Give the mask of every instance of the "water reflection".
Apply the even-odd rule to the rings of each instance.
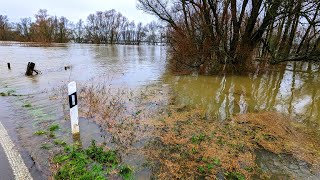
[[[266,111],[275,111],[284,113],[296,118],[300,121],[319,123],[320,116],[319,111],[320,104],[319,97],[319,65],[310,63],[288,63],[286,67],[278,70],[271,70],[266,72],[262,75],[258,75],[254,74],[249,76],[216,76],[212,77],[204,76],[199,76],[195,77],[189,76],[174,77],[167,74],[164,78],[165,82],[172,85],[172,87],[176,93],[178,104],[183,105],[190,105],[198,108],[202,108],[206,110],[208,114],[223,120],[231,117],[239,113],[241,114],[249,112]]]

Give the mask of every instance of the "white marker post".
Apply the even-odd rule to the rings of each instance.
[[[78,134],[79,132],[79,123],[78,112],[77,97],[76,86],[76,82],[73,81],[68,84],[68,92],[69,98],[70,112],[71,124],[72,134]]]

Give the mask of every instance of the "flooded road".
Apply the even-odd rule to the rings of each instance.
[[[319,90],[320,76],[320,68],[318,64],[304,63],[288,63],[285,68],[275,69],[271,67],[264,73],[258,75],[254,73],[248,76],[219,75],[215,76],[173,76],[166,69],[168,55],[166,47],[158,46],[94,45],[70,44],[55,44],[51,47],[36,47],[32,44],[14,43],[1,43],[0,44],[0,92],[11,96],[6,98],[16,110],[16,116],[20,117],[12,131],[17,131],[21,143],[38,163],[38,169],[48,176],[51,174],[48,170],[49,162],[45,159],[36,159],[42,156],[48,156],[48,152],[42,148],[46,140],[42,137],[34,136],[34,132],[55,122],[62,126],[62,131],[57,134],[57,138],[63,139],[67,142],[72,142],[69,124],[65,116],[66,107],[52,94],[53,90],[66,86],[68,82],[73,81],[84,84],[111,84],[113,88],[128,89],[137,92],[144,92],[144,96],[149,93],[146,89],[151,86],[157,87],[152,92],[158,96],[163,103],[137,103],[131,108],[140,107],[133,113],[136,117],[142,110],[162,106],[166,106],[170,103],[169,99],[173,99],[175,104],[180,107],[198,108],[204,110],[208,119],[217,119],[223,122],[238,114],[268,111],[280,112],[291,117],[298,122],[304,123],[318,133],[320,122],[320,94]],[[105,141],[103,137],[108,136],[108,132],[102,132],[101,125],[89,123],[86,119],[81,119],[81,123],[90,126],[81,130],[82,143],[88,145],[93,138],[101,142]],[[41,71],[40,75],[29,77],[24,76],[26,66],[28,62],[34,62],[37,70]],[[150,172],[142,168],[137,171],[138,176],[146,179],[150,178]],[[142,167],[144,162],[131,162],[144,158],[137,155],[126,160]],[[11,70],[7,69],[6,62],[11,62]],[[135,144],[141,147],[142,140]],[[125,160],[131,154],[124,156]],[[71,68],[65,71],[65,67]],[[6,118],[0,121],[5,122]]]

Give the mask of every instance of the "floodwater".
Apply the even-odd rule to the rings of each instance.
[[[277,111],[293,117],[297,121],[305,123],[316,131],[320,128],[320,94],[319,90],[320,76],[320,68],[318,64],[304,63],[289,63],[282,69],[269,70],[261,75],[252,74],[248,76],[219,75],[215,76],[199,76],[195,75],[185,76],[174,76],[166,71],[167,57],[166,46],[141,46],[107,45],[58,44],[48,47],[36,47],[32,44],[14,43],[7,43],[1,42],[0,47],[0,92],[11,92],[21,96],[11,97],[0,97],[0,109],[3,101],[10,102],[12,107],[7,110],[14,109],[15,115],[10,118],[15,121],[17,131],[21,140],[21,144],[30,152],[30,157],[41,163],[37,164],[46,176],[50,173],[44,167],[50,163],[43,159],[37,159],[37,157],[46,156],[46,151],[36,149],[41,149],[41,142],[45,140],[32,134],[43,125],[51,124],[55,122],[69,126],[68,122],[64,120],[63,108],[60,101],[50,100],[50,93],[54,88],[66,86],[68,82],[73,81],[80,83],[92,82],[97,84],[107,82],[115,87],[136,90],[142,89],[150,85],[156,84],[169,89],[174,96],[175,103],[181,106],[187,106],[204,109],[209,117],[224,121],[239,113],[266,111]],[[97,125],[88,123],[84,120],[80,123],[86,123],[90,127],[82,130],[82,140],[84,144],[88,144],[92,138],[98,138],[104,135]],[[36,64],[36,69],[40,71],[39,75],[31,77],[24,76],[26,66],[29,61]],[[65,136],[70,136],[69,128],[63,128],[58,137],[68,140]],[[148,174],[143,169],[139,172],[142,178],[148,179]],[[23,107],[27,104],[32,104],[32,107],[27,110]],[[7,62],[11,62],[11,71],[7,67]]]
[[[164,82],[168,83],[176,92],[178,103],[184,105],[192,105],[199,108],[203,108],[211,115],[221,120],[228,119],[237,114],[242,114],[251,112],[268,111],[274,111],[283,113],[292,117],[299,121],[315,125],[319,125],[320,121],[320,93],[318,85],[320,81],[320,68],[318,64],[306,63],[288,63],[285,69],[268,71],[259,76],[254,74],[247,76],[229,76],[225,75],[215,76],[164,76]]]

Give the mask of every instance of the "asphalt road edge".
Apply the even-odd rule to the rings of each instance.
[[[3,148],[4,151],[11,166],[11,168],[15,177],[16,180],[31,180],[33,179],[21,156],[20,154],[16,149],[14,144],[10,138],[5,128],[0,121],[0,143]]]

